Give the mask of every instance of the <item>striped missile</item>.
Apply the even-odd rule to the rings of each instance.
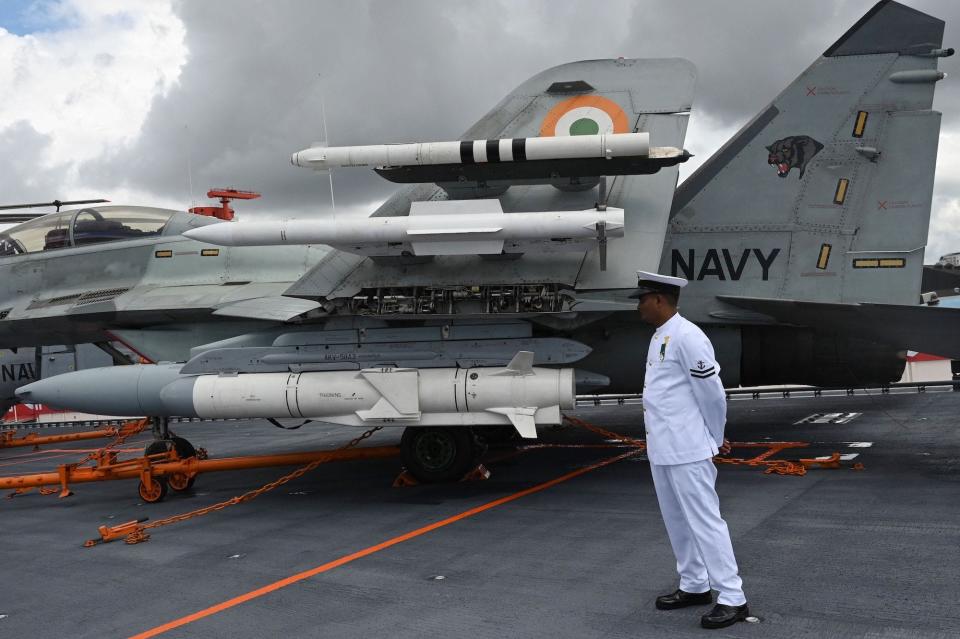
[[[392,144],[335,147],[317,146],[305,149],[292,154],[291,161],[295,166],[320,170],[342,167],[397,167],[521,162],[547,160],[635,158],[681,156],[683,151],[672,147],[650,147],[649,132],[565,136],[556,136],[504,139]]]

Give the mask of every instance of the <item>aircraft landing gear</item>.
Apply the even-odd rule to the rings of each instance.
[[[196,449],[188,440],[174,435],[166,439],[153,441],[145,448],[144,455],[146,456],[174,450],[179,459],[186,459],[197,455]],[[195,482],[196,476],[190,476],[184,473],[175,473],[163,478],[159,478],[158,481],[165,482],[173,492],[185,492],[191,489]]]
[[[433,483],[458,481],[477,465],[485,447],[470,428],[462,427],[409,427],[404,430],[401,440],[401,457],[407,471],[421,483]]]
[[[195,447],[186,439],[172,434],[169,430],[169,422],[167,418],[153,418],[153,432],[156,439],[145,447],[144,456],[162,453],[173,450],[179,459],[186,459],[198,455]],[[168,488],[179,493],[189,491],[195,483],[196,476],[183,473],[174,473],[164,477],[153,477],[149,487],[141,481],[138,487],[139,495],[146,503],[155,503],[163,500],[166,495]]]

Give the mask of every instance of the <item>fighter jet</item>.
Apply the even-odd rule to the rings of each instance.
[[[113,339],[162,364],[82,371],[21,387],[21,398],[98,413],[168,416],[297,418],[365,427],[402,426],[404,464],[422,480],[448,479],[462,475],[480,449],[474,434],[511,424],[524,437],[536,436],[536,426],[557,423],[579,387],[634,393],[643,387],[642,356],[652,330],[640,323],[630,294],[638,269],[682,276],[690,280],[680,310],[711,336],[726,385],[792,383],[819,385],[886,383],[901,378],[905,348],[960,357],[959,310],[917,306],[941,115],[931,109],[940,58],[954,53],[942,47],[943,21],[888,0],[875,6],[685,182],[675,190],[695,80],[694,65],[683,59],[620,59],[577,62],[548,69],[520,85],[456,141],[306,149],[292,155],[294,166],[325,170],[373,170],[403,187],[365,220],[335,221],[309,217],[273,222],[219,222],[172,211],[96,208],[42,218],[0,235],[0,347]]]

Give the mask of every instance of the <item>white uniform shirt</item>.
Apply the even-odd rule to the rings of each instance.
[[[647,357],[643,397],[644,415],[647,438],[647,454],[651,464],[668,465],[682,464],[712,458],[722,444],[726,417],[726,399],[712,345],[701,329],[678,313],[657,329],[651,339]]]

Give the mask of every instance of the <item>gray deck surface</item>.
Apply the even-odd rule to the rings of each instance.
[[[676,587],[675,565],[659,515],[646,461],[641,457],[620,461],[435,530],[164,633],[163,637],[701,637],[960,637],[960,449],[960,394],[951,392],[924,394],[731,401],[727,433],[731,440],[798,440],[812,442],[802,456],[857,452],[866,470],[813,470],[803,477],[765,475],[756,468],[722,466],[718,487],[752,611],[761,621],[712,632],[698,628],[699,607],[667,612],[654,610],[653,598]],[[155,519],[226,499],[281,475],[285,468],[202,474],[192,495],[174,495],[158,505],[140,504],[133,480],[77,485],[73,497],[63,500],[35,493],[0,502],[2,596],[0,600],[0,638],[127,637],[621,453],[623,449],[549,447],[491,463],[489,481],[392,489],[399,459],[335,462],[248,504],[155,531],[149,543],[80,548],[99,526],[149,515]],[[260,422],[185,424],[174,429],[215,457],[336,447],[357,433],[349,429],[316,427],[285,433]],[[0,450],[0,474],[35,472],[80,457],[78,453],[35,452],[24,448]],[[626,435],[642,436],[640,406],[581,408],[576,416]],[[602,443],[597,435],[570,427],[542,432],[543,444]],[[846,424],[794,424],[812,413],[863,413]],[[365,445],[396,443],[398,430],[378,434]],[[53,449],[91,448],[88,442]],[[851,447],[849,442],[873,442],[871,447]]]

